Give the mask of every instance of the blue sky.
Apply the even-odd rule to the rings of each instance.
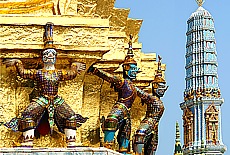
[[[198,6],[195,0],[116,0],[115,6],[118,8],[130,8],[130,12],[129,17],[144,20],[139,34],[139,42],[141,42],[143,46],[142,51],[145,53],[154,52],[162,56],[163,60],[162,61],[167,65],[166,74],[166,78],[169,88],[165,95],[162,99],[166,109],[160,123],[159,132],[159,143],[157,155],[168,155],[173,154],[175,141],[175,123],[178,119],[181,134],[183,133],[182,126],[182,111],[180,110],[179,103],[183,102],[183,92],[185,88],[185,52],[187,20],[190,16],[198,7]],[[222,106],[222,132],[224,144],[230,147],[230,124],[228,120],[230,117],[230,96],[229,92],[230,86],[230,67],[230,13],[230,0],[206,0],[203,7],[211,13],[215,22],[216,36],[218,60],[219,86],[221,90],[222,96],[225,100],[224,104]],[[226,151],[225,155],[230,155],[230,151]],[[181,137],[181,141],[183,144],[183,140]]]

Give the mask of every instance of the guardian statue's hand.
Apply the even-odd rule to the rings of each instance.
[[[79,72],[80,74],[80,72],[85,70],[86,68],[86,64],[84,63],[79,62],[75,62],[71,64],[75,66],[76,66],[77,72]]]

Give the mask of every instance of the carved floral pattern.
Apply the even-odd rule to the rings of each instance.
[[[189,108],[186,108],[184,111],[183,117],[184,123],[183,125],[184,129],[184,145],[187,146],[188,146],[193,142],[194,138],[193,134],[194,132],[194,116],[192,112]]]
[[[218,136],[218,123],[219,119],[218,116],[219,112],[216,108],[214,104],[214,103],[210,105],[209,106],[206,111],[205,113],[206,127],[206,135],[207,143],[211,143],[216,145],[217,144]]]

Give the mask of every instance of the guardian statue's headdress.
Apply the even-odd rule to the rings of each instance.
[[[161,62],[162,58],[158,55],[158,70],[157,68],[156,72],[153,82],[153,88],[158,88],[158,83],[166,83],[165,79],[162,77],[162,75]]]
[[[132,37],[133,39],[132,35],[130,35],[129,46],[129,48],[127,54],[123,63],[123,66],[124,70],[129,70],[130,68],[130,64],[134,64],[137,65],[137,63],[134,59],[133,57],[134,57],[132,46]]]
[[[55,47],[53,43],[53,28],[54,24],[51,22],[47,22],[45,26],[44,39],[44,49],[49,49],[47,48],[51,49],[55,49]]]

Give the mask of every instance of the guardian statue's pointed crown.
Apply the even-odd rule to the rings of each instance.
[[[44,49],[46,49],[51,48],[52,50],[52,48],[55,49],[55,47],[53,43],[53,30],[54,24],[51,22],[47,22],[45,26],[44,39]]]
[[[156,88],[158,87],[158,83],[166,83],[165,79],[162,77],[161,61],[163,59],[159,56],[161,55],[158,55],[158,70],[157,68],[156,72],[153,82],[153,87]]]
[[[128,45],[129,43],[129,48],[127,54],[123,63],[123,66],[125,70],[129,70],[129,65],[132,64],[136,64],[137,66],[137,62],[134,60],[133,56],[134,57],[132,46],[132,37],[133,39],[132,35],[130,35],[130,39]]]

